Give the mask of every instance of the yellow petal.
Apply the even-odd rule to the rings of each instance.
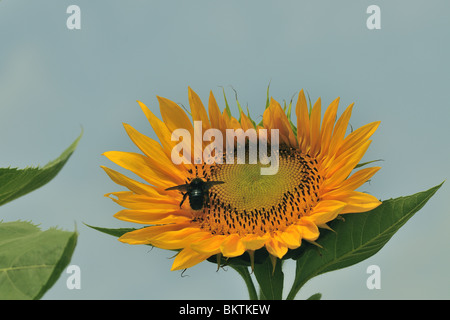
[[[162,196],[159,190],[152,186],[139,182],[127,177],[120,173],[107,167],[101,166],[101,167],[114,182],[118,184],[127,188],[137,194],[147,195],[151,197],[160,197]]]
[[[339,162],[336,161],[326,174],[327,179],[324,184],[324,187],[331,188],[340,184],[349,176],[351,172],[355,167],[361,160],[370,145],[371,141],[369,139],[358,151],[357,149],[355,153],[348,155],[348,157]]]
[[[313,241],[317,239],[319,236],[319,231],[316,225],[312,222],[305,218],[308,218],[306,217],[302,217],[297,223],[298,226],[301,231],[302,238],[309,241]]]
[[[211,128],[207,113],[201,100],[197,94],[189,87],[188,90],[189,102],[191,110],[191,114],[194,121],[202,121],[202,128],[203,132]]]
[[[165,153],[168,158],[171,158],[171,153],[173,148],[176,143],[171,141],[171,133],[167,127],[164,122],[157,118],[144,103],[138,101],[139,105],[146,116],[148,120],[154,131],[158,137]]]
[[[242,255],[245,251],[245,247],[241,240],[240,236],[236,234],[232,234],[232,235],[227,236],[222,243],[220,248],[222,253],[225,257],[233,257]]]
[[[255,130],[253,124],[249,118],[242,112],[241,113],[241,125],[243,130],[246,131],[249,129]]]
[[[341,214],[350,213],[366,212],[371,210],[379,206],[382,202],[372,195],[355,191],[350,192],[350,196],[346,198],[346,203],[347,203],[346,207],[342,210]]]
[[[156,207],[160,205],[166,206],[172,206],[176,209],[179,209],[179,205],[181,198],[179,199],[168,196],[161,196],[151,197],[144,195],[137,194],[131,191],[123,191],[119,192],[114,192],[106,194],[105,196],[108,197],[120,205],[132,209],[145,209],[152,208]]]
[[[351,116],[352,110],[354,104],[352,102],[343,113],[337,122],[335,126],[331,140],[329,149],[328,153],[330,154],[334,154],[335,152],[342,143],[346,133],[349,121]]]
[[[160,171],[167,175],[172,177],[173,182],[177,184],[183,184],[184,182],[183,175],[181,169],[183,172],[185,168],[181,166],[177,166],[173,163],[171,159],[166,156],[166,154],[158,142],[140,133],[132,127],[127,124],[124,124],[125,129],[131,139],[146,156],[152,167],[156,168]]]
[[[226,111],[227,110],[224,110],[222,115],[227,129],[232,129],[236,130],[238,129],[242,129],[241,125],[237,119],[233,117],[229,117]]]
[[[279,138],[279,143],[284,144],[288,146],[296,147],[297,143],[296,139],[286,115],[278,102],[272,98],[269,107],[264,111],[263,116],[263,122],[264,128],[268,129],[268,137],[270,137],[270,130],[274,129],[278,130]]]
[[[214,128],[218,129],[222,131],[222,133],[225,133],[226,128],[226,124],[221,112],[218,106],[214,96],[212,92],[210,92],[209,101],[209,106],[208,108],[210,117],[211,127]]]
[[[323,155],[328,154],[328,150],[336,118],[336,115],[340,98],[339,97],[333,101],[329,106],[325,112],[322,124],[321,133],[321,149],[320,154]]]
[[[339,148],[336,152],[336,157],[350,149],[356,144],[360,144],[365,143],[376,130],[380,123],[380,121],[376,121],[363,126],[354,131],[347,136],[342,143]]]
[[[150,244],[159,248],[167,250],[175,250],[187,247],[189,247],[191,243],[205,238],[210,236],[210,233],[206,232],[202,232],[200,228],[185,228],[183,229],[174,231],[166,232],[152,238]]]
[[[301,241],[302,237],[301,236],[301,232],[300,228],[296,225],[289,225],[284,231],[280,233],[279,237],[286,245],[289,249],[295,249],[301,246]]]
[[[273,256],[277,257],[281,259],[287,252],[288,248],[286,244],[282,241],[279,240],[278,236],[274,235],[273,236],[269,238],[265,244],[265,246],[268,252]]]
[[[263,247],[268,238],[268,236],[267,235],[261,236],[254,234],[248,234],[243,237],[242,237],[241,241],[244,245],[247,250],[257,250]]]
[[[120,166],[126,169],[131,171],[137,175],[144,179],[151,184],[155,186],[163,188],[172,185],[176,185],[179,180],[175,181],[160,171],[154,169],[158,168],[152,168],[146,156],[137,153],[129,152],[113,151],[109,151],[102,154],[110,160]]]
[[[193,250],[199,253],[204,254],[214,255],[215,254],[220,253],[220,249],[223,242],[226,237],[225,235],[214,235],[204,239],[200,240],[193,243],[190,246]]]
[[[321,112],[321,99],[319,98],[314,105],[311,111],[310,122],[310,137],[311,143],[310,152],[311,156],[316,156],[320,149],[321,136],[320,135]],[[308,150],[303,150],[306,151]]]
[[[339,213],[343,210],[347,203],[341,201],[335,200],[321,200],[314,208],[312,214],[308,216],[303,218],[304,219],[312,222],[316,225],[321,225],[326,223],[335,219]]]
[[[162,97],[156,96],[159,102],[161,115],[163,120],[170,132],[180,128],[188,130],[192,138],[194,135],[193,127],[189,118],[186,114],[183,109],[174,102],[168,99]]]
[[[171,224],[167,225],[146,227],[129,232],[126,233],[119,238],[119,241],[124,242],[130,244],[149,244],[152,238],[162,233],[170,231],[179,230],[188,227],[191,223],[181,223],[179,224]]]
[[[381,169],[381,167],[372,167],[368,168],[364,168],[357,171],[342,183],[339,187],[339,189],[351,190],[355,190],[358,188],[370,179],[377,171]]]
[[[171,271],[180,270],[192,267],[197,264],[207,259],[210,255],[201,254],[195,251],[189,247],[187,247],[180,251],[176,256],[172,266]]]
[[[130,222],[134,223],[147,224],[159,224],[180,223],[184,223],[189,221],[193,218],[187,216],[180,210],[166,209],[160,208],[162,209],[148,210],[122,210],[116,213],[114,217],[121,220]]]
[[[299,93],[296,106],[297,126],[297,138],[299,145],[299,149],[306,151],[310,148],[311,141],[310,140],[310,119],[307,102],[305,96],[303,89]]]

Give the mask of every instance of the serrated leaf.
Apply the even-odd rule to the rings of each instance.
[[[70,262],[73,253],[77,242],[77,232],[72,232],[64,231],[52,228],[42,232],[38,227],[28,222],[20,221],[14,222],[0,223],[0,300],[36,299],[40,299],[53,285]]]
[[[82,135],[82,134],[56,159],[50,162],[43,167],[31,167],[23,169],[11,168],[0,168],[0,205],[4,204],[20,197],[46,184],[56,176],[66,163],[74,151]]]
[[[334,231],[324,230],[316,242],[324,248],[320,249],[314,246],[303,246],[290,252],[290,257],[297,260],[295,280],[287,299],[293,299],[302,286],[310,279],[321,274],[353,265],[368,258],[378,252],[388,241],[417,211],[421,209],[442,185],[441,184],[426,191],[417,193],[413,195],[384,201],[380,206],[373,210],[363,213],[348,214],[344,216],[344,220],[335,220],[328,224]]]

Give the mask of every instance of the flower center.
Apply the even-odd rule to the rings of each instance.
[[[315,206],[319,199],[319,185],[322,179],[317,168],[317,161],[306,154],[302,154],[297,150],[291,148],[279,150],[279,165],[278,172],[273,175],[261,175],[261,167],[266,166],[260,163],[254,164],[215,164],[208,167],[202,166],[205,178],[214,181],[221,181],[225,183],[212,187],[209,191],[209,199],[201,212],[195,214],[194,221],[198,222],[203,230],[207,230],[215,234],[257,234],[262,235],[271,231],[281,230],[294,223],[301,217],[308,214],[311,208]]]

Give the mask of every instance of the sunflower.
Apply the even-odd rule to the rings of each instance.
[[[348,125],[354,104],[349,105],[336,122],[339,99],[334,100],[326,110],[322,121],[320,97],[309,109],[303,90],[299,94],[295,109],[297,121],[296,126],[291,123],[290,116],[274,98],[269,100],[259,126],[241,110],[239,120],[231,116],[228,106],[221,112],[211,91],[209,98],[208,113],[198,95],[189,87],[190,114],[193,121],[201,121],[202,130],[217,129],[225,135],[227,129],[267,129],[276,129],[279,134],[278,171],[272,175],[262,175],[260,169],[268,164],[260,163],[196,163],[190,160],[176,165],[172,160],[172,152],[179,142],[173,140],[172,134],[178,129],[185,129],[194,137],[194,125],[186,112],[175,103],[165,98],[158,97],[162,121],[151,112],[142,102],[138,102],[156,134],[159,142],[140,133],[128,124],[124,124],[126,132],[142,153],[110,151],[103,154],[116,164],[132,172],[143,180],[138,181],[106,167],[102,167],[113,181],[122,186],[129,190],[106,194],[125,209],[115,214],[116,218],[146,226],[125,234],[118,239],[127,244],[147,244],[164,249],[177,251],[171,270],[189,268],[215,255],[227,258],[240,256],[247,252],[252,256],[255,250],[265,248],[272,258],[283,258],[289,249],[295,249],[301,246],[303,240],[314,243],[320,234],[319,228],[329,228],[326,224],[343,214],[365,212],[377,207],[381,202],[373,196],[356,190],[373,176],[381,167],[374,167],[355,170],[371,142],[370,137],[379,126],[379,122],[373,122],[347,134]],[[204,206],[199,210],[192,210],[187,200],[180,206],[185,196],[180,190],[165,190],[171,187],[190,183],[197,178],[207,181],[222,181],[206,191]],[[194,150],[191,143],[191,152],[185,152],[184,157],[193,161]],[[271,135],[266,138],[271,144]]]

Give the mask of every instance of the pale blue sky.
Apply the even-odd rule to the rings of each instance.
[[[67,290],[65,273],[44,299],[247,299],[247,293],[243,283],[233,270],[216,272],[216,266],[206,262],[188,270],[182,278],[180,272],[170,272],[172,252],[119,243],[116,239],[87,228],[83,223],[108,227],[132,226],[111,216],[121,208],[102,195],[119,189],[100,168],[100,164],[118,168],[100,154],[110,150],[137,151],[122,127],[122,121],[155,138],[136,100],[142,101],[159,115],[156,94],[188,106],[187,86],[191,86],[205,102],[212,89],[220,106],[224,107],[220,86],[225,86],[231,98],[230,84],[237,90],[241,104],[247,105],[256,119],[263,114],[267,84],[271,82],[271,95],[278,100],[289,99],[303,87],[314,101],[320,96],[324,105],[341,96],[340,113],[349,103],[356,102],[351,122],[354,128],[376,120],[382,122],[364,159],[384,159],[381,170],[364,189],[382,199],[412,194],[435,186],[449,177],[450,150],[448,139],[450,132],[449,86],[450,82],[450,26],[448,1],[237,1],[44,1],[2,0],[0,6],[0,167],[44,164],[58,156],[78,135],[83,126],[84,135],[75,153],[61,173],[48,185],[0,208],[3,221],[30,220],[46,228],[56,225],[72,231],[77,224],[79,239],[72,263],[81,267],[82,290]],[[450,299],[449,252],[450,235],[449,187],[447,182],[422,210],[407,223],[378,254],[355,266],[320,276],[307,283],[298,296],[301,300],[319,291],[325,299]],[[367,7],[377,3],[381,9],[381,30],[366,29]],[[76,3],[81,9],[81,30],[68,30],[66,7]],[[381,266],[381,290],[368,290],[366,268],[373,264]],[[286,288],[294,278],[293,263],[286,265]]]

